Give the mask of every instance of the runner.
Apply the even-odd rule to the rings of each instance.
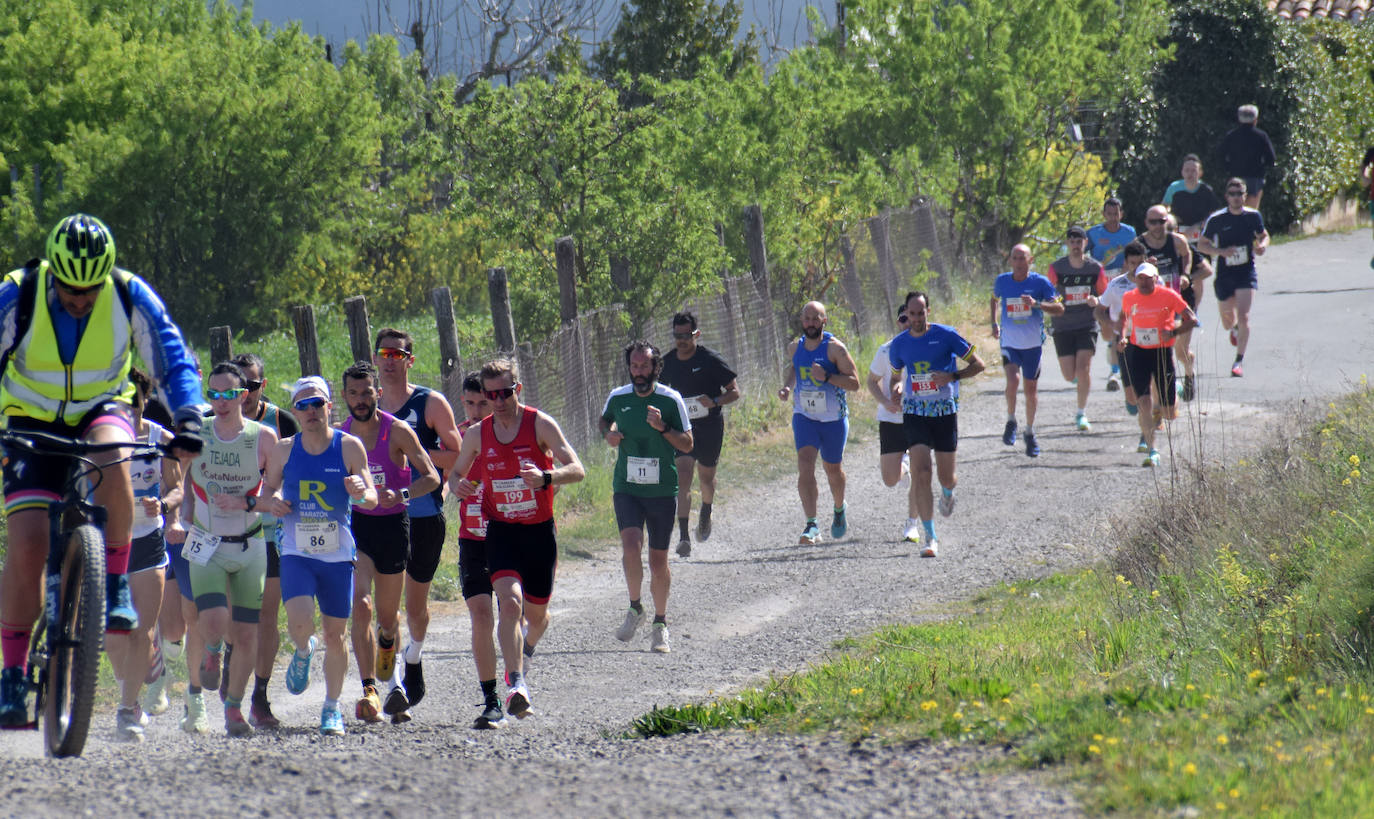
[[[1147,261],[1154,265],[1159,274],[1159,283],[1183,296],[1185,290],[1192,291],[1192,282],[1187,273],[1192,269],[1192,252],[1184,234],[1169,231],[1170,212],[1162,205],[1155,205],[1148,209],[1146,217],[1146,232],[1139,237],[1147,252]],[[1179,392],[1184,401],[1192,401],[1195,391],[1194,362],[1187,345],[1191,342],[1192,325],[1174,330],[1175,344],[1170,345],[1185,369]]]
[[[1199,240],[1199,251],[1217,257],[1217,273],[1214,284],[1222,326],[1229,331],[1231,344],[1238,348],[1231,372],[1232,377],[1243,377],[1242,361],[1250,336],[1249,316],[1257,286],[1255,259],[1266,251],[1270,239],[1261,215],[1256,209],[1244,206],[1247,185],[1241,178],[1231,178],[1226,185],[1226,209],[1216,211],[1208,217]]]
[[[532,714],[530,695],[523,673],[522,620],[527,625],[529,641],[537,642],[548,626],[547,610],[558,564],[552,506],[554,486],[582,481],[585,470],[556,421],[545,413],[520,403],[518,369],[513,361],[499,360],[485,364],[480,371],[484,393],[493,410],[463,442],[449,480],[456,497],[464,503],[478,493],[478,485],[467,476],[480,473],[483,511],[487,520],[486,540],[488,567],[499,605],[498,635],[506,668],[506,711],[522,719]],[[498,725],[503,718],[494,679],[481,680],[485,703],[480,719],[490,726]]]
[[[608,396],[599,423],[602,438],[618,451],[613,476],[613,503],[622,546],[622,562],[630,600],[625,620],[614,634],[619,641],[629,642],[646,617],[641,601],[643,573],[643,549],[647,533],[651,577],[650,588],[655,610],[651,634],[651,650],[667,654],[671,649],[665,611],[672,583],[668,555],[677,490],[677,454],[693,451],[693,428],[683,396],[672,388],[655,382],[663,365],[659,351],[643,339],[627,345],[624,354],[632,383],[614,389]]]
[[[1201,160],[1193,153],[1184,157],[1181,179],[1172,183],[1166,191],[1163,200],[1176,220],[1178,230],[1188,241],[1191,253],[1191,264],[1186,283],[1180,292],[1188,304],[1196,313],[1203,290],[1201,284],[1214,273],[1206,255],[1198,250],[1198,241],[1207,217],[1222,206],[1213,189],[1200,179],[1202,168]],[[1192,329],[1178,336],[1179,342],[1175,344],[1175,353],[1185,363],[1185,376],[1181,396],[1186,401],[1191,401],[1195,394],[1195,357],[1190,348]]]
[[[369,469],[379,500],[376,508],[356,511],[350,525],[358,553],[355,569],[352,621],[352,643],[363,689],[354,715],[363,722],[381,722],[383,710],[396,723],[409,722],[407,694],[393,681],[383,709],[377,689],[378,681],[392,681],[395,674],[395,653],[404,570],[409,549],[409,520],[405,509],[413,494],[427,494],[439,485],[439,476],[409,425],[377,408],[377,373],[372,364],[361,360],[343,372],[344,399],[349,412],[340,429],[360,439],[366,449]],[[378,629],[374,632],[371,620],[375,608]],[[390,651],[378,651],[377,644],[393,646]]]
[[[664,359],[660,382],[683,394],[692,426],[694,446],[692,452],[677,456],[678,488],[677,512],[679,529],[678,556],[690,557],[692,544],[688,533],[694,465],[701,482],[701,505],[696,533],[698,542],[704,542],[710,538],[717,465],[724,438],[724,414],[721,408],[738,400],[741,396],[735,373],[717,352],[699,343],[700,333],[696,316],[689,311],[674,314],[672,322],[675,352]]]
[[[1109,275],[1113,275],[1122,270],[1121,249],[1136,237],[1134,228],[1122,222],[1123,208],[1121,200],[1114,196],[1108,198],[1104,203],[1103,209],[1104,221],[1088,230],[1090,252],[1093,258],[1102,263]],[[1108,346],[1108,359],[1111,369],[1107,385],[1107,391],[1116,391],[1119,386],[1120,363],[1116,358],[1115,349]]]
[[[1136,289],[1123,295],[1121,319],[1117,323],[1119,350],[1123,352],[1132,383],[1137,385],[1139,410],[1138,421],[1143,440],[1149,449],[1142,465],[1150,468],[1159,465],[1160,457],[1154,443],[1156,429],[1153,420],[1153,400],[1149,384],[1153,386],[1161,401],[1163,417],[1170,420],[1177,417],[1176,379],[1172,350],[1176,327],[1189,327],[1197,322],[1193,312],[1176,292],[1159,284],[1159,273],[1153,264],[1143,263],[1135,271]]]
[[[842,461],[849,428],[846,392],[860,389],[855,363],[842,341],[823,329],[828,320],[824,305],[816,300],[805,304],[801,314],[802,336],[789,344],[785,352],[790,364],[778,395],[781,400],[793,399],[792,425],[798,460],[798,492],[807,520],[798,544],[811,545],[820,542],[817,514],[819,492],[815,476],[817,454],[821,458],[833,500],[834,512],[831,529],[832,538],[842,538],[847,530],[845,497],[846,481]]]
[[[1366,205],[1372,221],[1374,221],[1374,145],[1366,149],[1361,165],[1360,176],[1363,193],[1367,200]],[[1374,269],[1374,256],[1369,263]]]
[[[348,662],[345,634],[353,597],[354,560],[357,556],[350,524],[352,506],[370,510],[377,505],[377,491],[372,485],[366,450],[358,438],[329,426],[331,407],[329,384],[320,376],[307,376],[296,381],[292,389],[292,411],[302,432],[278,443],[267,462],[263,511],[281,519],[281,581],[290,637],[296,649],[286,671],[286,690],[299,696],[309,685],[310,663],[318,643],[315,636],[314,613],[318,601],[324,637],[326,694],[321,714],[320,734],[340,737],[346,731],[339,703]]]
[[[1002,438],[1005,445],[1014,447],[1018,428],[1015,413],[1019,383],[1023,380],[1026,403],[1025,451],[1028,457],[1038,457],[1041,451],[1034,433],[1034,423],[1038,402],[1038,384],[1044,335],[1043,315],[1062,316],[1064,309],[1054,287],[1046,277],[1031,271],[1032,254],[1027,244],[1016,244],[1010,254],[1011,270],[999,275],[995,281],[989,310],[993,338],[1000,340],[1002,360],[1006,379],[1005,393],[1008,415]]]
[[[1145,247],[1139,242],[1131,242],[1123,252],[1125,260],[1125,272],[1111,279],[1094,312],[1105,342],[1114,350],[1118,344],[1117,323],[1120,319],[1122,298],[1126,293],[1135,289],[1135,270],[1145,259]],[[1135,416],[1138,412],[1136,394],[1127,369],[1122,369],[1123,394],[1128,415]],[[1149,446],[1143,435],[1138,444],[1138,452],[1147,453]]]
[[[135,346],[175,411],[175,444],[185,455],[198,451],[200,384],[189,352],[160,299],[143,280],[115,266],[115,244],[108,228],[96,218],[79,213],[62,220],[47,237],[44,260],[34,260],[0,280],[0,402],[9,431],[39,431],[101,443],[133,442],[130,402],[135,391],[127,376]],[[33,626],[43,609],[42,580],[49,549],[48,506],[56,501],[72,465],[67,458],[12,451],[5,453],[3,476],[8,540],[0,580],[0,728],[22,727],[31,723],[25,674]],[[134,500],[128,469],[107,469],[94,491],[94,502],[106,509],[106,627],[109,632],[129,632],[138,624],[126,574],[132,538]],[[116,452],[93,456],[96,464],[109,464],[121,456]]]
[[[894,487],[909,477],[906,435],[903,425],[901,394],[893,395],[888,386],[888,377],[891,371],[889,353],[893,339],[889,339],[876,350],[865,379],[866,386],[877,402],[876,415],[879,424],[880,474],[884,484],[889,487]],[[897,333],[905,332],[909,326],[905,303],[897,310]]]
[[[245,650],[229,662],[229,688],[225,702],[225,731],[233,737],[249,736],[253,730],[241,713],[241,703],[256,660],[256,638],[267,559],[261,521],[255,509],[268,456],[278,439],[273,431],[242,416],[245,375],[236,365],[226,361],[214,366],[209,377],[207,395],[215,412],[204,451],[192,462],[185,480],[191,491],[186,493],[179,519],[169,528],[168,543],[184,543],[181,551],[190,564],[189,571],[201,637],[211,646],[225,637]],[[207,659],[200,667],[200,686],[216,689],[220,682],[220,669]]]
[[[373,361],[380,377],[382,409],[410,425],[433,464],[440,472],[440,480],[452,466],[461,442],[451,405],[441,393],[408,382],[409,369],[414,365],[413,340],[407,332],[385,327],[377,333]],[[429,622],[428,596],[431,582],[439,565],[446,533],[446,519],[442,511],[443,486],[432,492],[414,495],[407,508],[410,521],[410,552],[406,562],[405,603],[409,641],[403,651],[404,669],[402,682],[410,707],[417,705],[425,695],[422,654]],[[384,656],[395,651],[395,645],[379,641],[379,654]],[[412,465],[412,481],[421,477]]]
[[[262,608],[257,634],[258,645],[249,721],[255,728],[273,729],[280,725],[271,710],[267,689],[281,643],[279,628],[281,605],[279,531],[276,519],[264,514],[262,519],[267,551],[267,565]],[[260,423],[276,432],[280,440],[298,434],[299,428],[293,416],[264,398],[265,370],[261,358],[253,353],[242,353],[230,359],[245,373],[247,390],[243,399],[245,417]],[[227,673],[221,682],[221,695],[223,699],[227,683]],[[229,655],[230,646],[226,646],[226,672]]]
[[[134,606],[138,614],[138,626],[127,635],[111,634],[106,637],[106,648],[120,688],[120,705],[116,713],[116,739],[123,741],[142,742],[147,719],[139,703],[139,691],[145,681],[160,684],[166,671],[157,669],[158,656],[154,651],[156,630],[163,598],[164,569],[168,564],[167,550],[163,538],[164,518],[178,508],[182,496],[180,463],[173,459],[163,458],[130,462],[129,466],[136,504],[128,575]],[[136,368],[131,368],[129,377],[136,389],[132,404],[132,417],[136,440],[152,445],[169,443],[173,435],[167,429],[144,418],[141,411],[153,386],[148,377]],[[164,694],[161,709],[166,710]]]
[[[1099,262],[1086,256],[1087,232],[1080,226],[1069,227],[1066,237],[1069,254],[1051,264],[1048,279],[1057,291],[1064,294],[1064,313],[1051,317],[1051,329],[1056,352],[1064,379],[1077,387],[1077,410],[1075,425],[1079,431],[1088,432],[1091,427],[1086,415],[1086,406],[1090,390],[1090,367],[1096,349],[1097,337],[1093,312],[1108,283],[1108,278]]]
[[[890,342],[888,387],[895,395],[902,395],[903,419],[913,476],[903,540],[919,544],[924,529],[926,544],[921,553],[922,557],[937,557],[939,543],[935,533],[932,497],[932,454],[941,489],[939,509],[942,516],[949,518],[955,507],[958,396],[958,382],[981,373],[985,366],[972,345],[951,327],[929,322],[929,296],[919,291],[907,293],[905,305],[909,328]]]

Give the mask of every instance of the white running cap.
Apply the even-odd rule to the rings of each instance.
[[[314,397],[318,396],[330,400],[331,394],[328,382],[320,376],[309,376],[298,379],[291,388],[291,399],[293,403],[303,398]]]

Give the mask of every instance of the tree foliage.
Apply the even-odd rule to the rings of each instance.
[[[728,79],[745,66],[757,61],[757,34],[752,28],[742,39],[737,39],[742,5],[736,0],[728,0],[721,6],[710,0],[637,0],[621,5],[621,16],[609,40],[601,42],[592,61],[593,73],[609,81],[624,73],[634,78],[646,77],[661,81],[675,79],[691,80],[708,63],[724,59],[724,77]]]

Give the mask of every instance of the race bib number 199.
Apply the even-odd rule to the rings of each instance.
[[[533,491],[521,477],[506,479],[491,479],[491,487],[496,507],[501,514],[515,515],[533,512],[537,509],[537,502],[534,497]]]

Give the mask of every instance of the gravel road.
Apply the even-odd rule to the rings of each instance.
[[[988,774],[976,766],[1004,750],[936,743],[852,745],[836,737],[763,737],[729,733],[646,741],[617,738],[631,720],[651,707],[720,694],[821,658],[837,640],[886,623],[918,619],[935,604],[962,599],[991,584],[1085,565],[1111,550],[1111,521],[1097,509],[1126,497],[1144,498],[1193,460],[1233,461],[1262,441],[1272,421],[1297,406],[1349,388],[1374,350],[1368,236],[1363,233],[1322,237],[1276,247],[1264,258],[1246,379],[1223,378],[1232,353],[1217,325],[1212,296],[1200,308],[1207,330],[1194,341],[1201,358],[1198,399],[1173,429],[1163,468],[1142,470],[1135,449],[1136,431],[1115,394],[1095,391],[1090,402],[1091,434],[1072,430],[1073,394],[1049,361],[1042,381],[1038,460],[999,442],[1004,413],[1001,376],[994,372],[967,385],[961,421],[959,505],[952,519],[938,521],[942,553],[932,561],[899,539],[905,500],[878,480],[876,440],[852,439],[847,454],[851,529],[847,538],[814,546],[795,545],[803,521],[791,477],[754,485],[746,472],[724,470],[713,538],[686,561],[673,557],[672,654],[651,654],[645,636],[626,646],[611,637],[625,606],[618,551],[563,565],[553,601],[553,622],[530,672],[535,717],[484,733],[469,729],[479,699],[462,604],[442,606],[425,646],[429,695],[406,726],[348,724],[347,737],[324,740],[315,732],[323,690],[319,657],[310,689],[298,698],[285,693],[280,665],[270,695],[288,729],[243,740],[188,736],[177,731],[177,707],[154,720],[141,747],[113,743],[113,713],[99,713],[84,757],[60,762],[43,758],[37,734],[0,734],[0,772],[8,786],[0,815],[265,814],[486,815],[516,811],[556,814],[1035,816],[1080,814],[1071,793],[1044,774]],[[1093,385],[1105,382],[1106,364],[1099,355]],[[345,701],[358,695],[356,676],[350,676]],[[211,703],[211,725],[219,725],[220,706]]]

